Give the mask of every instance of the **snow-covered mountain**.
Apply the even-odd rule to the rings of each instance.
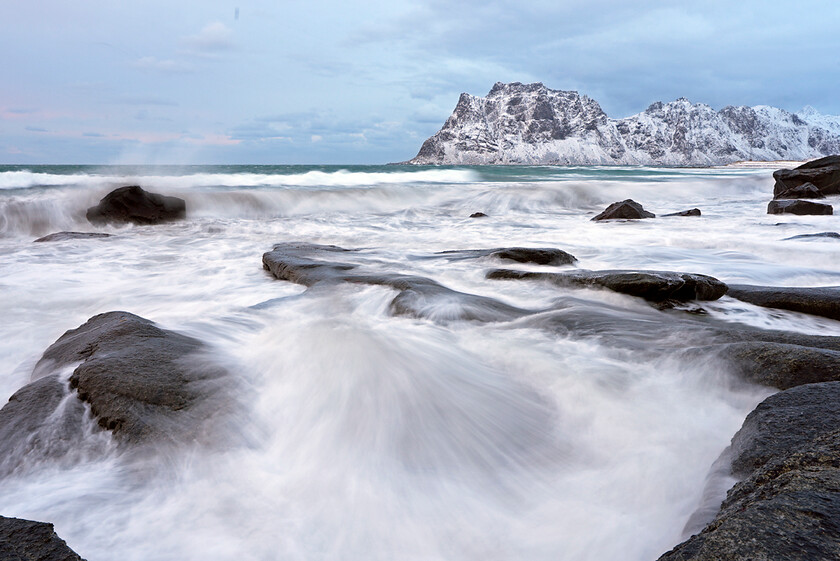
[[[453,113],[437,133],[425,141],[416,157],[409,164],[495,164],[658,165],[693,166],[720,165],[742,160],[803,160],[840,153],[840,117],[824,116],[810,106],[795,114],[769,106],[728,106],[717,112],[706,104],[693,104],[684,97],[668,103],[656,102],[640,113],[623,119],[610,119],[596,101],[574,91],[551,90],[540,83],[525,84],[517,83],[496,83],[485,98],[462,93]]]

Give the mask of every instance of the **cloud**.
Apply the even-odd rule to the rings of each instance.
[[[194,68],[190,65],[183,62],[170,59],[163,60],[150,56],[146,56],[133,61],[132,66],[144,70],[173,74],[184,74],[194,72]]]
[[[191,54],[204,55],[212,54],[233,49],[235,45],[233,41],[233,31],[221,22],[215,22],[207,25],[198,33],[183,38],[182,42],[188,48],[187,52]]]
[[[82,136],[87,137],[97,138],[106,137],[103,134],[94,132],[84,132],[83,131]]]
[[[40,127],[32,126],[29,126],[25,127],[25,130],[32,132],[48,132],[48,130]]]

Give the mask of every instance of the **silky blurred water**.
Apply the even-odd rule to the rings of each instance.
[[[642,332],[638,349],[605,336],[552,332],[537,321],[475,322],[452,320],[448,309],[419,318],[392,316],[390,288],[350,284],[309,289],[275,279],[262,269],[261,256],[277,242],[300,241],[362,249],[358,257],[373,271],[425,276],[455,290],[535,311],[564,306],[658,321],[657,311],[630,297],[595,290],[573,291],[538,283],[486,281],[486,271],[506,264],[490,259],[446,259],[437,251],[518,246],[558,247],[577,256],[579,268],[658,269],[710,274],[726,282],[792,286],[840,285],[840,241],[820,238],[784,241],[792,235],[840,230],[837,216],[767,216],[773,182],[768,169],[545,168],[541,167],[463,168],[239,166],[187,168],[0,167],[0,395],[5,399],[26,383],[41,353],[63,333],[102,311],[126,310],[207,342],[240,383],[230,400],[244,405],[217,446],[192,445],[136,456],[106,446],[73,464],[39,464],[0,481],[0,514],[53,522],[67,543],[89,561],[220,559],[462,560],[509,559],[652,560],[680,541],[683,526],[700,501],[707,471],[748,413],[769,390],[734,383],[723,365],[647,348]],[[93,228],[83,212],[117,185],[132,184],[187,199],[187,220],[166,225]],[[726,297],[704,307],[715,321],[840,336],[840,322],[751,306]],[[610,203],[631,197],[658,215],[699,206],[702,216],[598,224],[589,219]],[[108,232],[111,238],[33,243],[34,238],[61,230]],[[488,218],[467,218],[480,210]]]

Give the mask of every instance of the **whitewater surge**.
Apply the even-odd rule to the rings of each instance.
[[[840,285],[836,240],[783,241],[792,235],[837,230],[836,216],[767,216],[772,183],[768,169],[669,170],[650,168],[414,168],[399,166],[336,168],[229,166],[222,169],[0,168],[0,365],[0,393],[5,400],[28,381],[35,363],[51,342],[96,314],[116,309],[131,312],[206,342],[236,379],[235,417],[213,445],[195,444],[135,454],[110,444],[109,435],[91,426],[84,453],[66,461],[31,464],[0,481],[0,514],[52,522],[63,539],[88,561],[257,559],[430,560],[526,559],[651,560],[681,541],[684,524],[700,503],[709,468],[767,389],[734,382],[723,365],[673,352],[681,341],[697,336],[646,303],[624,295],[593,290],[561,290],[545,283],[490,281],[484,275],[501,263],[489,257],[463,258],[443,251],[517,246],[556,247],[576,255],[580,269],[635,268],[701,272],[729,282],[798,286]],[[276,243],[294,241],[356,248],[351,260],[373,274],[428,279],[456,292],[450,298],[420,302],[416,315],[394,315],[391,303],[399,291],[388,286],[351,283],[309,288],[275,279],[262,268],[261,256]],[[187,220],[164,225],[93,228],[83,212],[115,186],[132,183],[187,200]],[[709,321],[840,336],[840,322],[761,308],[726,298],[705,305]],[[632,223],[593,223],[589,219],[611,202],[632,197],[657,215],[700,206],[702,218],[660,218]],[[482,301],[499,303],[524,314],[498,321],[460,321],[458,311]],[[33,243],[33,238],[59,230],[106,231],[110,238]],[[513,264],[520,269],[559,271],[563,268]],[[651,327],[628,333],[627,324]],[[485,298],[469,302],[457,293]],[[488,218],[467,218],[479,210]]]

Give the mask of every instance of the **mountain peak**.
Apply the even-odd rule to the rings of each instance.
[[[453,113],[437,133],[425,141],[418,154],[411,162],[417,164],[648,165],[697,166],[719,165],[741,160],[803,160],[840,152],[840,119],[832,117],[804,117],[817,113],[811,108],[803,109],[803,119],[776,108],[730,106],[718,111],[703,103],[694,104],[683,96],[669,103],[654,102],[644,112],[622,119],[610,119],[596,101],[575,91],[552,90],[541,83],[497,82],[485,98],[463,94]]]

